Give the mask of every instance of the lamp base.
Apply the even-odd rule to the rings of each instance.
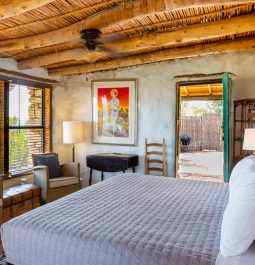
[[[73,144],[72,151],[72,162],[75,162],[75,144]]]

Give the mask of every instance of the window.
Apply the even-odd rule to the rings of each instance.
[[[5,103],[1,104],[0,119],[0,136],[0,143],[4,138],[4,154],[2,160],[2,166],[0,163],[0,174],[2,172],[14,174],[26,171],[32,169],[32,154],[36,153],[51,152],[51,89],[38,86],[38,85],[30,85],[18,82],[8,83],[10,82],[5,82],[5,89],[1,88],[0,97]],[[4,116],[2,113],[2,105],[4,105]]]

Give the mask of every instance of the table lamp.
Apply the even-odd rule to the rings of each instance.
[[[251,151],[255,151],[255,128],[248,128],[250,129],[245,129],[244,139],[243,146],[243,150]]]
[[[81,121],[64,121],[63,124],[63,142],[66,144],[73,144],[72,154],[73,160],[74,163],[75,159],[75,144],[83,141],[83,125]]]

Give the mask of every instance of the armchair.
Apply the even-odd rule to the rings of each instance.
[[[67,163],[60,166],[58,159],[58,155],[54,153],[47,154],[38,154],[32,155],[34,167],[33,169],[34,175],[34,181],[35,185],[41,187],[41,197],[44,202],[48,203],[72,193],[81,189],[80,178],[80,164],[75,162]]]

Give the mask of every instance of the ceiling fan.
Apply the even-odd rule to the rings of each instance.
[[[80,36],[81,40],[84,44],[88,51],[92,51],[91,52],[96,50],[97,46],[100,42],[99,41],[101,38],[102,33],[101,32],[99,29],[91,28],[89,29],[84,29],[80,31]]]
[[[87,29],[82,29],[80,32],[80,38],[83,43],[88,51],[92,53],[93,52],[103,53],[104,55],[108,55],[112,57],[112,58],[116,58],[121,57],[126,55],[126,53],[124,52],[120,52],[113,49],[107,47],[107,43],[105,42],[110,42],[114,41],[115,42],[124,38],[119,36],[117,37],[115,36],[113,40],[112,36],[110,39],[106,39],[102,42],[102,33],[99,29],[93,28],[89,28]]]

